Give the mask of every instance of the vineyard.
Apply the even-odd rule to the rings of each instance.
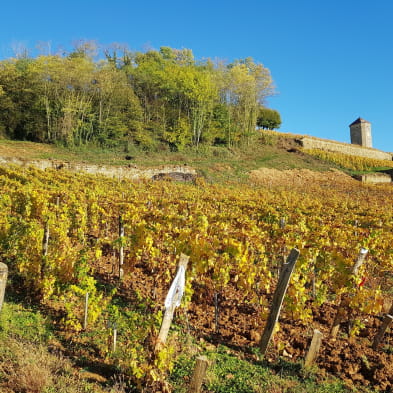
[[[365,386],[389,392],[393,387],[393,334],[388,328],[378,347],[371,348],[383,317],[391,308],[393,281],[393,189],[389,186],[366,186],[351,180],[308,183],[292,181],[267,188],[263,185],[209,184],[198,178],[195,184],[180,184],[168,181],[134,183],[60,171],[0,167],[0,261],[9,266],[9,289],[30,301],[41,305],[53,319],[56,330],[63,340],[73,343],[73,353],[113,367],[127,377],[138,392],[175,391],[170,379],[178,358],[184,355],[184,338],[232,348],[251,360],[259,359],[258,347],[281,270],[291,249],[297,248],[300,254],[285,297],[279,322],[264,358],[272,367],[281,359],[296,363],[304,360],[315,328],[324,335],[316,362],[321,374],[334,374],[350,386]],[[165,296],[176,273],[181,253],[189,256],[183,300],[176,312],[166,345],[157,350],[157,338],[163,314]],[[355,275],[352,268],[362,248],[368,251],[365,261]],[[330,334],[338,311],[340,315],[340,328],[335,338]],[[114,349],[114,334],[118,340]]]
[[[305,152],[310,155],[317,157],[321,159],[338,165],[345,168],[355,171],[370,171],[376,168],[393,168],[393,162],[386,160],[375,159],[335,152],[328,151],[319,149],[305,149]]]

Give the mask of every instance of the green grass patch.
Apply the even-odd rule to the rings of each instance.
[[[50,322],[47,317],[45,317],[38,311],[31,308],[26,308],[21,304],[10,302],[5,302],[0,313],[0,337],[5,338],[11,336],[18,339],[26,340],[32,343],[47,343],[48,341],[53,335]]]
[[[208,358],[210,363],[203,387],[204,391],[219,393],[271,393],[280,392],[303,393],[309,392],[316,393],[336,393],[353,392],[354,390],[345,386],[342,382],[335,378],[331,377],[322,378],[316,371],[304,370],[301,363],[290,363],[281,359],[278,363],[270,364],[266,362],[241,358],[226,346],[219,346],[216,351],[208,351],[204,353]],[[187,393],[195,363],[194,358],[182,354],[178,359],[170,378],[175,393]]]

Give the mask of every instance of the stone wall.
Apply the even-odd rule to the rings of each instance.
[[[298,140],[302,147],[306,149],[319,149],[327,151],[336,152],[345,154],[381,160],[387,160],[392,161],[393,157],[392,153],[388,153],[375,149],[369,148],[348,144],[332,141],[311,138],[309,137],[303,137]]]
[[[391,183],[392,181],[392,176],[384,173],[369,173],[371,174],[358,175],[354,176],[354,178],[363,182],[364,183]]]
[[[0,157],[0,164],[10,164],[27,167],[32,166],[42,170],[48,169],[67,170],[75,172],[81,172],[96,175],[101,175],[113,178],[135,180],[158,178],[156,176],[175,173],[177,174],[177,179],[181,178],[180,174],[189,175],[187,176],[183,176],[185,181],[191,179],[197,176],[197,172],[192,167],[176,165],[170,166],[171,165],[151,168],[140,168],[134,165],[131,165],[122,167],[99,165],[93,165],[89,164],[65,162],[54,160],[25,160],[20,158],[10,157]]]

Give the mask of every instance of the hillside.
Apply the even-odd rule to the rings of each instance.
[[[297,150],[292,138],[270,137],[248,151],[216,150],[197,154],[175,153],[171,158],[195,167],[205,178],[188,185],[171,182],[130,182],[69,172],[65,170],[45,170],[1,166],[0,259],[9,266],[10,274],[5,307],[1,314],[1,333],[15,353],[0,352],[1,386],[5,392],[27,391],[33,374],[41,376],[32,392],[46,392],[67,384],[60,376],[71,378],[75,373],[74,391],[151,392],[165,391],[186,392],[196,355],[205,354],[212,361],[203,391],[226,392],[295,391],[344,392],[368,386],[369,391],[391,389],[392,337],[389,329],[379,350],[370,347],[384,313],[389,310],[392,286],[390,249],[393,213],[385,201],[393,196],[391,186],[367,186],[338,171],[315,172],[305,167],[328,170],[331,165]],[[282,263],[292,247],[300,248],[301,257],[289,288],[278,330],[266,356],[260,357],[258,346]],[[167,346],[157,354],[154,348],[162,316],[162,305],[181,252],[190,255],[185,299],[174,320]],[[1,155],[82,160],[82,153],[29,143],[1,142]],[[314,327],[324,333],[324,342],[314,370],[304,369],[303,362]],[[337,339],[328,337],[342,294],[347,294],[353,299]],[[361,272],[362,286],[355,285],[345,270],[354,262],[361,247],[366,247],[371,251]],[[29,351],[33,358],[42,356],[44,369],[26,369],[24,386],[18,377],[25,366],[21,342],[40,345]],[[139,165],[168,164],[169,155],[140,153],[131,160]],[[84,299],[88,292],[90,308],[87,328],[83,327]],[[107,163],[125,155],[120,152],[107,152],[98,162]],[[119,258],[121,245],[124,249],[124,278],[119,282]],[[66,356],[71,363],[60,363],[42,352],[48,349],[56,356]],[[77,382],[83,375],[99,384],[100,388]],[[42,325],[38,344],[30,335]],[[117,329],[117,349],[113,350],[113,327]],[[119,236],[119,215],[126,234]]]
[[[92,147],[78,148],[65,148],[46,144],[5,140],[0,140],[0,157],[9,158],[20,158],[27,161],[38,160],[52,160],[58,163],[65,162],[77,163],[89,165],[103,165],[127,168],[128,167],[147,168],[164,166],[168,165],[181,166],[185,165],[194,169],[209,182],[223,182],[227,181],[248,182],[250,172],[263,167],[280,170],[305,169],[321,172],[328,171],[332,168],[339,168],[336,164],[326,162],[316,157],[303,153],[299,149],[299,145],[295,143],[295,136],[271,132],[264,132],[251,146],[240,149],[219,147],[208,147],[202,148],[198,151],[192,150],[174,153],[170,152],[144,152],[135,149],[127,152],[120,150],[107,150]]]
[[[332,180],[337,176],[338,182],[344,174],[354,176],[360,180],[368,182],[391,182],[391,176],[387,174],[393,167],[393,161],[378,159],[378,157],[390,154],[371,149],[364,149],[370,157],[355,155],[358,151],[363,154],[362,148],[351,145],[296,135],[262,130],[254,139],[252,145],[239,148],[233,148],[206,146],[199,149],[190,149],[179,152],[145,151],[135,148],[125,151],[121,149],[105,149],[89,145],[81,147],[68,148],[49,144],[4,140],[0,140],[0,160],[26,166],[33,165],[42,168],[64,168],[72,171],[105,174],[112,177],[133,179],[144,178],[148,179],[156,175],[180,172],[191,175],[190,180],[196,174],[203,177],[209,182],[218,183],[229,182],[254,184],[274,177],[276,182],[280,182],[279,178],[302,178],[307,183],[321,176]],[[296,170],[293,175],[289,170]],[[372,158],[374,153],[376,158]]]

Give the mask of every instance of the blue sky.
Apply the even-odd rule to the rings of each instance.
[[[14,2],[3,0],[0,10],[0,59],[13,56],[13,48],[24,46],[34,49],[38,42],[49,42],[53,52],[60,46],[69,48],[72,42],[83,39],[95,40],[102,44],[125,43],[133,50],[157,49],[161,46],[192,49],[197,58],[217,58],[229,61],[240,58],[250,57],[269,68],[277,88],[277,95],[268,99],[267,105],[281,112],[283,123],[280,131],[315,136],[349,143],[349,124],[360,116],[372,123],[373,147],[393,153],[393,2],[389,0],[319,0],[235,1],[229,0],[169,1],[93,0],[25,1]]]

